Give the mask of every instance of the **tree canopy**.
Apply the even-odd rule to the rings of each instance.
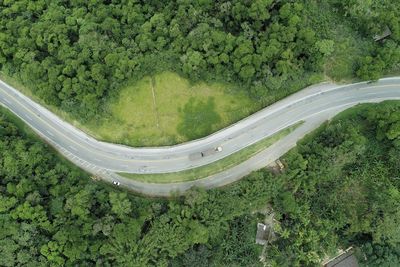
[[[219,80],[241,84],[264,103],[283,96],[313,81],[306,78],[315,73],[321,73],[325,59],[335,50],[335,41],[324,33],[335,25],[325,26],[326,22],[310,23],[312,14],[306,12],[308,8],[324,8],[307,1],[276,1],[268,0],[246,1],[242,0],[228,1],[135,1],[131,2],[105,1],[35,1],[18,0],[0,2],[0,70],[7,75],[15,77],[28,86],[40,98],[50,104],[69,112],[82,120],[105,114],[104,104],[107,99],[117,94],[121,86],[130,79],[136,79],[160,70],[174,70],[192,79]],[[330,4],[346,15],[343,19],[355,20],[354,26],[368,36],[378,33],[387,25],[393,33],[388,40],[375,45],[371,36],[372,53],[360,60],[357,75],[365,79],[376,79],[386,70],[399,62],[399,38],[398,5],[390,1],[367,1],[361,5],[358,1],[345,1],[329,0]]]
[[[325,124],[303,140],[282,159],[288,167],[283,174],[275,175],[265,169],[253,173],[239,182],[224,188],[211,190],[193,189],[184,196],[170,199],[149,199],[120,191],[93,181],[84,173],[62,160],[46,145],[21,128],[21,124],[15,117],[0,115],[0,266],[56,266],[60,265],[149,266],[258,266],[262,248],[255,244],[256,223],[264,219],[260,212],[268,204],[273,208],[279,223],[276,229],[279,238],[267,248],[267,261],[274,266],[314,266],[328,253],[335,251],[339,247],[356,246],[362,262],[365,258],[368,264],[388,264],[399,260],[400,234],[398,228],[400,220],[400,137],[399,124],[400,104],[395,101],[357,107]]]

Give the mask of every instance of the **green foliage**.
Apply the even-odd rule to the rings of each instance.
[[[151,199],[130,195],[93,182],[86,175],[62,161],[45,145],[25,134],[12,123],[10,118],[0,115],[0,266],[56,266],[61,265],[95,266],[261,266],[258,256],[262,248],[254,243],[258,209],[264,209],[268,203],[273,206],[278,223],[277,232],[279,238],[267,248],[267,261],[273,266],[313,266],[318,264],[325,255],[334,252],[337,248],[352,245],[360,246],[361,260],[368,266],[386,266],[399,261],[400,233],[398,227],[400,220],[400,196],[398,126],[400,105],[397,101],[360,106],[324,125],[310,137],[306,138],[284,157],[288,166],[283,174],[274,176],[266,170],[261,170],[228,187],[206,191],[194,188],[186,196],[168,200]]]
[[[334,41],[330,40],[321,40],[316,42],[316,46],[319,52],[320,51],[323,55],[327,56],[331,55],[334,50]]]
[[[400,62],[400,23],[398,19],[398,15],[400,11],[400,7],[396,1],[385,0],[383,1],[376,1],[330,0],[339,10],[343,10],[346,18],[350,19],[357,28],[374,43],[371,50],[369,54],[364,57],[359,59],[358,64],[357,76],[365,80],[375,80],[382,76],[385,71],[389,71],[397,67],[398,62]],[[392,33],[386,39],[375,42],[372,40],[376,36],[380,36],[388,29]]]
[[[210,266],[210,258],[212,254],[212,250],[211,252],[206,246],[202,245],[190,249],[187,251],[185,253],[181,260],[173,264],[178,265],[179,265],[187,267],[195,266],[202,267],[206,267]]]
[[[105,100],[115,95],[128,79],[132,77],[136,80],[146,75],[165,70],[183,73],[191,79],[221,80],[243,84],[248,88],[264,88],[256,97],[262,97],[269,94],[281,96],[300,88],[294,81],[309,73],[320,72],[322,55],[330,53],[332,43],[328,40],[323,40],[317,45],[314,30],[303,14],[305,8],[303,2],[261,0],[257,1],[207,1],[203,3],[179,1],[150,1],[130,3],[118,3],[111,1],[96,1],[89,4],[77,1],[67,2],[62,1],[40,2],[27,4],[25,0],[12,1],[1,1],[0,6],[0,69],[6,74],[17,78],[30,88],[40,99],[71,113],[81,120],[101,118],[107,111],[103,105]],[[273,87],[269,81],[270,77],[279,80]],[[291,88],[287,89],[284,83],[291,83]]]
[[[256,224],[257,217],[247,215],[246,216],[242,216],[235,219],[229,223],[229,228],[218,247],[215,253],[220,262],[214,264],[218,266],[250,266],[254,265],[260,254],[261,248],[255,244]]]
[[[185,254],[184,263],[201,262],[205,263],[218,260],[210,257],[214,254],[203,245],[217,244],[224,235],[228,241],[231,233],[236,233],[229,246],[235,245],[235,240],[242,240],[242,244],[247,246],[243,253],[244,257],[248,251],[253,251],[254,247],[247,244],[252,237],[254,224],[241,223],[237,217],[246,214],[249,208],[260,206],[267,201],[269,193],[260,189],[268,187],[267,181],[270,174],[266,172],[259,172],[251,179],[235,185],[226,191],[214,190],[209,192],[194,189],[186,197],[169,200],[151,200],[115,191],[107,187],[94,183],[83,173],[63,162],[41,142],[25,135],[6,116],[0,116],[0,126],[2,137],[0,141],[0,240],[0,265],[5,266],[17,266],[26,264],[30,266],[67,265],[91,266],[95,265],[114,266],[166,266],[169,261]],[[246,258],[231,258],[230,262],[248,262],[253,260],[254,251]],[[233,220],[242,227],[232,226],[231,231],[228,223]],[[247,189],[258,184],[259,191]],[[186,255],[185,251],[192,251],[192,255]],[[199,259],[200,255],[207,257]],[[242,195],[242,199],[235,198]]]
[[[357,75],[361,78],[365,80],[378,80],[381,75],[382,75],[383,69],[385,66],[385,62],[383,61],[378,57],[374,58],[370,56],[367,56],[359,62],[360,66],[360,67],[357,72]]]
[[[361,246],[361,251],[363,255],[360,259],[360,265],[364,267],[370,267],[368,266],[375,267],[389,267],[398,265],[400,261],[400,246],[393,246],[386,244],[376,244],[369,242]]]
[[[128,213],[129,215],[132,211],[131,202],[127,198],[127,194],[125,193],[120,193],[110,192],[109,196],[112,207],[111,209],[113,213],[115,213],[120,219],[124,218]]]
[[[251,1],[206,1],[201,3],[182,1],[150,1],[130,3],[107,1],[94,1],[89,4],[77,1],[67,2],[58,0],[49,2],[44,1],[27,4],[26,0],[0,2],[0,71],[19,80],[41,99],[47,103],[71,114],[72,118],[81,122],[94,121],[112,115],[107,105],[132,78],[136,81],[145,76],[168,70],[182,74],[191,80],[222,81],[237,84],[251,93],[254,101],[261,105],[269,104],[311,83],[320,81],[323,73],[337,80],[356,77],[376,80],[387,72],[397,68],[400,61],[398,7],[395,1],[314,1],[267,0]],[[379,42],[373,42],[373,35],[382,33],[388,26],[392,33],[389,38]]]
[[[394,145],[398,148],[400,147],[400,106],[393,104],[386,104],[373,109],[374,108],[367,109],[368,114],[366,119],[371,123],[375,123],[376,133],[376,139],[381,140],[387,139],[392,141]]]
[[[377,247],[389,247],[386,256],[377,251],[369,252],[369,262],[380,263],[387,267],[397,257],[394,252],[400,245],[400,238],[398,225],[400,221],[400,184],[398,178],[400,172],[397,163],[396,153],[398,153],[396,127],[400,105],[396,102],[386,102],[382,104],[357,107],[353,110],[324,125],[311,136],[300,142],[297,147],[286,155],[285,159],[289,166],[288,170],[279,179],[283,179],[284,189],[273,198],[273,205],[279,214],[282,230],[280,239],[270,247],[268,253],[270,263],[279,266],[308,266],[318,264],[326,253],[332,252],[338,247],[344,247],[371,242]],[[396,138],[391,139],[393,133]]]

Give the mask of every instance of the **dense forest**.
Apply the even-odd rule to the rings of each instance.
[[[17,119],[9,115],[0,115],[0,266],[93,266],[260,266],[258,258],[262,248],[254,243],[256,223],[264,219],[260,212],[269,204],[273,209],[280,224],[276,228],[278,239],[268,247],[266,260],[273,266],[315,266],[325,255],[334,252],[339,247],[356,246],[362,262],[371,266],[392,266],[400,261],[400,233],[398,227],[400,220],[400,102],[385,102],[361,106],[341,114],[331,122],[326,123],[302,141],[283,158],[287,166],[285,173],[276,175],[267,170],[257,171],[239,182],[221,189],[208,190],[194,189],[184,196],[168,199],[148,199],[123,192],[93,181],[87,175],[56,156],[55,152],[28,132]]]
[[[399,5],[396,1],[351,1],[335,0],[323,1],[259,0],[253,1],[243,0],[223,1],[204,0],[198,1],[116,1],[112,0],[76,1],[58,0],[54,1],[0,0],[0,69],[5,75],[13,77],[27,85],[36,95],[49,104],[60,107],[82,120],[104,115],[103,102],[110,97],[115,96],[126,81],[162,70],[173,70],[193,80],[219,80],[240,84],[262,103],[269,103],[315,81],[312,74],[321,74],[325,63],[334,50],[347,50],[336,46],[336,36],[330,34],[337,23],[346,22],[354,28],[354,35],[359,35],[368,40],[363,48],[364,54],[356,59],[355,66],[350,73],[364,79],[376,79],[384,72],[393,69],[400,61],[399,42],[400,38]],[[388,38],[379,42],[373,42],[373,36],[382,33],[388,27],[392,33]],[[337,20],[329,19],[334,12]]]
[[[221,189],[210,190],[194,189],[184,196],[167,199],[150,199],[134,195],[91,180],[88,175],[57,156],[54,151],[38,139],[15,118],[2,109],[0,116],[0,266],[258,266],[262,248],[254,243],[256,223],[263,220],[261,212],[267,205],[272,207],[279,223],[276,228],[278,239],[266,248],[266,261],[273,266],[315,266],[328,254],[351,245],[355,246],[361,263],[367,266],[390,266],[400,262],[400,106],[397,101],[360,106],[344,113],[324,125],[303,140],[282,159],[288,167],[281,175],[260,169],[239,182]],[[363,53],[357,56],[349,71],[352,77],[375,80],[385,73],[400,69],[400,6],[398,1],[312,0],[291,1],[287,0],[116,1],[112,0],[71,1],[57,0],[52,1],[0,0],[0,72],[24,83],[41,99],[83,120],[104,116],[104,101],[115,96],[127,81],[165,70],[174,71],[194,81],[224,81],[239,85],[261,103],[269,103],[315,81],[325,73],[327,63],[337,60],[334,53],[352,46],[340,44],[331,28],[342,23],[361,39]],[[389,29],[391,33],[386,39],[377,42],[372,39]]]

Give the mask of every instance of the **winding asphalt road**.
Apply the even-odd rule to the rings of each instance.
[[[267,165],[281,156],[297,143],[299,139],[339,112],[358,103],[375,102],[391,99],[400,99],[400,77],[394,77],[379,80],[373,83],[360,83],[341,86],[333,84],[321,84],[309,87],[278,102],[224,129],[204,138],[178,145],[166,147],[142,148],[133,148],[121,145],[107,143],[98,141],[69,124],[4,82],[0,81],[0,103],[22,119],[43,138],[71,161],[89,172],[98,176],[107,181],[119,181],[121,185],[140,193],[161,196],[165,196],[174,191],[183,192],[193,186],[202,186],[208,188],[224,185],[237,180],[254,170]],[[137,173],[164,173],[181,171],[205,165],[223,158],[244,148],[289,126],[295,124],[300,121],[305,122],[293,132],[262,152],[250,159],[228,170],[212,176],[192,182],[160,184],[138,182],[119,176],[116,172]],[[219,146],[223,147],[222,151],[209,156],[193,160],[191,155]]]

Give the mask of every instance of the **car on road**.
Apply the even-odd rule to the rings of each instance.
[[[194,153],[188,156],[190,160],[195,160],[208,156],[215,154],[222,151],[222,147],[220,146],[212,148],[203,151],[199,153]]]

